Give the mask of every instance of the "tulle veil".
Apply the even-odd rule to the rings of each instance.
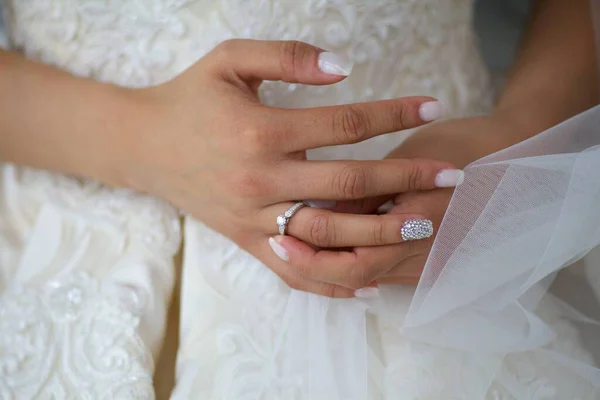
[[[465,386],[469,386],[469,399],[475,400],[493,396],[495,388],[515,399],[600,399],[600,264],[600,155],[600,105],[524,142],[474,162],[465,169],[466,181],[456,189],[408,311],[398,320],[396,328],[416,347],[426,346],[434,360],[437,353],[455,359],[456,386],[444,388],[446,399],[464,399]],[[366,324],[369,302],[332,300],[301,292],[294,292],[287,306],[285,319],[280,329],[278,346],[296,357],[289,364],[302,372],[302,398],[329,400],[369,399],[369,385],[381,385],[385,377],[377,377],[373,351],[368,347]],[[548,324],[549,316],[540,311],[540,304],[549,303],[578,328],[582,344],[593,356],[576,358],[556,340],[562,335]],[[544,379],[533,384],[529,378],[508,373],[508,366],[518,361],[526,354],[532,369],[544,364]],[[392,313],[397,305],[384,289],[380,300]],[[600,18],[600,1],[592,0],[596,23]],[[385,398],[403,399],[403,393],[389,393]]]

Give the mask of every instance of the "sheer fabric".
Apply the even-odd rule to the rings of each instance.
[[[371,380],[373,351],[368,344],[369,333],[364,326],[368,310],[386,309],[399,315],[395,327],[408,341],[406,355],[427,358],[438,375],[451,374],[455,380],[435,396],[426,383],[437,384],[435,379],[422,379],[421,391],[386,393],[386,398],[503,399],[596,399],[600,398],[600,270],[600,205],[600,105],[528,140],[474,162],[465,169],[465,182],[456,189],[408,311],[384,288],[381,299],[368,303],[341,306],[337,301],[294,291],[286,310],[287,320],[281,331],[289,346],[298,348],[296,361],[307,370],[302,392],[309,399],[371,399],[372,385],[384,385],[385,375],[377,384]],[[599,20],[599,2],[593,2],[595,23]],[[407,369],[404,380],[418,377]],[[564,341],[577,330],[577,339]]]

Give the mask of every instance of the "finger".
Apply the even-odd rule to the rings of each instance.
[[[420,215],[407,213],[403,214],[362,215],[338,213],[327,210],[304,207],[296,212],[289,220],[286,233],[305,242],[321,248],[337,248],[363,246],[380,246],[390,244],[396,244],[409,239],[430,237],[433,233],[433,223]],[[259,214],[259,219],[263,224],[266,232],[275,233],[277,227],[275,223],[277,216],[283,214],[292,204],[273,205]]]
[[[388,160],[369,161],[291,161],[282,166],[281,174],[294,179],[282,179],[279,187],[282,201],[292,198],[299,199],[342,200],[362,199],[411,191],[428,190],[444,185],[448,186],[462,183],[464,173],[460,170],[456,170],[450,163],[439,161],[415,159],[386,159]]]
[[[430,245],[427,239],[404,242],[400,244],[376,247],[358,247],[351,251],[316,250],[296,238],[289,236],[277,236],[273,239],[286,251],[287,261],[302,276],[307,279],[329,283],[353,289],[360,289],[384,275],[401,261],[409,257],[426,252]]]
[[[442,109],[439,103],[430,97],[408,97],[396,99],[317,108],[280,110],[276,115],[279,125],[289,127],[285,151],[292,152],[326,146],[357,143],[379,135],[417,127],[442,116]]]
[[[335,54],[305,43],[297,41],[262,41],[246,39],[232,39],[221,43],[210,55],[216,71],[231,70],[240,78],[245,81],[259,80],[257,81],[267,80],[316,85],[323,85],[335,83],[344,79],[351,72],[352,64],[348,58],[340,54]]]
[[[285,249],[281,248],[274,240],[264,240],[260,246],[260,252],[263,256],[262,259],[266,259],[270,267],[287,285],[293,289],[317,294],[328,297],[335,298],[350,298],[355,297],[354,291],[348,288],[336,285],[304,278],[293,269],[290,266],[286,261],[288,257]]]

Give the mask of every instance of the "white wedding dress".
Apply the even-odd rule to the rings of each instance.
[[[408,287],[383,287],[381,298],[370,301],[356,299],[335,301],[292,291],[271,271],[227,239],[157,199],[127,190],[111,190],[97,183],[11,165],[3,165],[0,180],[0,399],[154,399],[154,366],[163,347],[169,304],[177,276],[181,270],[179,325],[176,383],[171,393],[172,399],[359,399],[537,399],[598,398],[593,390],[575,396],[573,381],[531,351],[499,352],[484,360],[449,347],[400,331],[416,290]],[[301,40],[347,54],[357,63],[351,76],[341,84],[322,88],[266,82],[261,91],[264,103],[285,107],[307,107],[415,95],[430,95],[442,100],[452,118],[482,113],[490,109],[493,95],[486,70],[479,57],[471,26],[472,0],[12,0],[5,11],[10,45],[31,57],[87,77],[135,88],[164,82],[186,69],[222,40],[234,37]],[[561,316],[563,307],[546,298],[536,310],[556,334],[549,346],[589,366],[595,360],[582,343],[576,325]],[[402,141],[403,134],[393,134],[357,145],[320,149],[309,154],[313,158],[381,158]],[[174,261],[182,242],[183,263]]]

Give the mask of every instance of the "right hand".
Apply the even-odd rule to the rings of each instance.
[[[271,108],[260,104],[257,92],[262,80],[280,80],[285,82],[321,85],[337,83],[346,77],[325,73],[319,69],[319,56],[322,50],[300,42],[273,42],[246,40],[232,40],[223,43],[177,78],[154,88],[134,90],[135,107],[131,117],[142,121],[143,130],[136,129],[126,147],[129,156],[122,177],[128,185],[164,198],[229,238],[262,261],[295,288],[338,297],[353,297],[353,289],[305,279],[272,253],[267,239],[277,233],[276,217],[299,199],[350,200],[409,191],[433,189],[436,175],[440,170],[453,168],[450,163],[424,160],[340,161],[306,161],[306,149],[359,142],[375,136],[423,125],[419,111],[421,104],[434,100],[427,97],[415,97],[349,105],[294,110]],[[305,207],[292,217],[287,233],[309,244],[320,247],[341,248],[360,246],[383,246],[401,242],[401,226],[406,219],[421,217],[413,214],[389,215],[352,215]]]

